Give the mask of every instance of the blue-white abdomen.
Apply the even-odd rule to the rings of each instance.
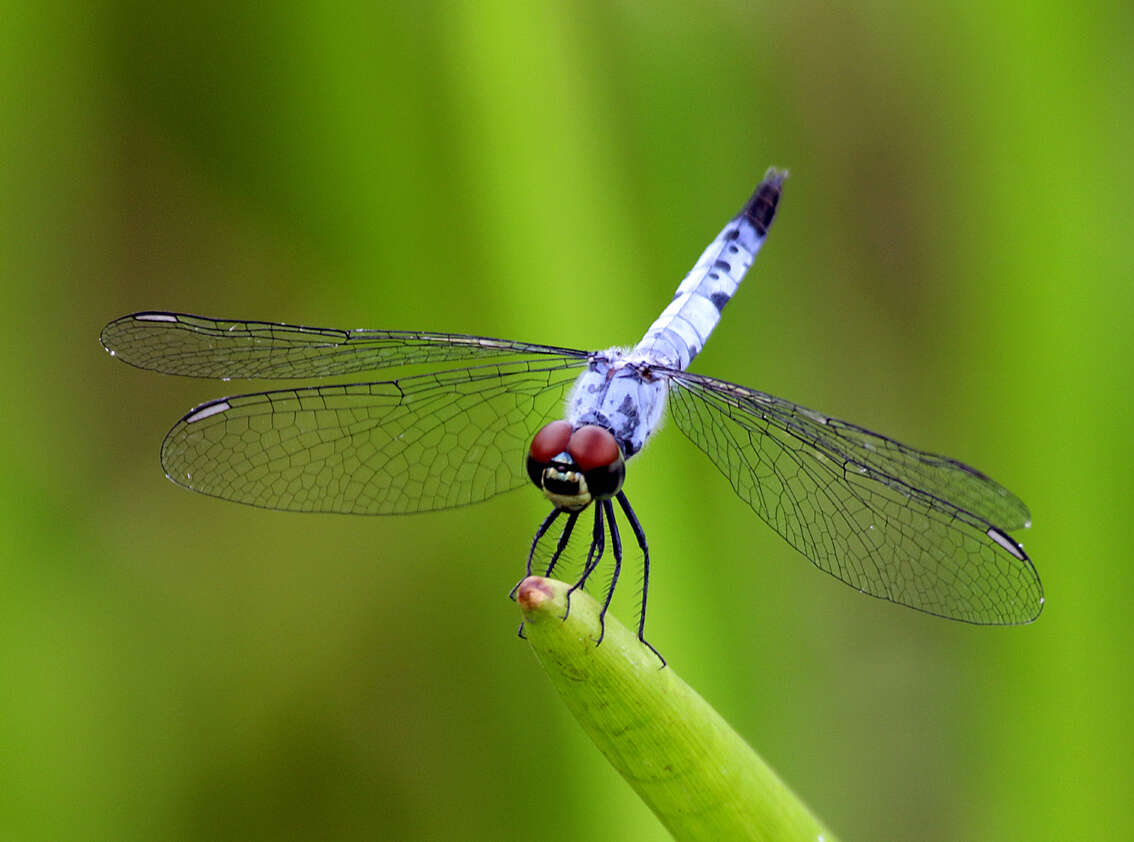
[[[677,289],[674,299],[650,327],[632,355],[674,368],[685,369],[700,351],[720,319],[722,310],[734,294],[764,241],[779,198],[785,173],[771,169],[738,215],[731,220],[708,247]]]

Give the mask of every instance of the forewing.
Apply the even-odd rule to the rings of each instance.
[[[885,437],[757,391],[698,375],[672,371],[671,410],[675,424],[721,469],[737,493],[766,522],[821,569],[861,591],[932,614],[979,624],[1011,624],[1031,621],[1041,612],[1042,586],[1029,558],[1004,530],[1025,524],[1029,516],[1023,503],[985,475],[957,461],[911,448]]]
[[[288,389],[236,396],[205,404],[190,412],[168,433],[162,447],[162,465],[175,483],[208,495],[271,509],[368,514],[394,514],[442,509],[480,501],[527,482],[524,458],[531,436],[540,425],[562,415],[564,395],[585,359],[545,357],[442,371],[381,382]]]
[[[527,343],[464,335],[414,331],[354,330],[308,327],[256,321],[229,321],[178,313],[151,311],[126,315],[106,325],[99,338],[111,355],[136,367],[163,373],[206,378],[289,379],[334,376],[415,364],[500,358],[508,356],[540,354],[583,357],[586,352]]]

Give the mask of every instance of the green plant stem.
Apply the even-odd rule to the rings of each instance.
[[[659,659],[611,615],[607,614],[603,642],[596,647],[599,632],[598,603],[582,590],[571,594],[569,616],[565,621],[568,583],[531,576],[517,590],[529,642],[560,695],[598,748],[678,840],[709,840],[719,842],[734,840],[824,840],[830,842],[834,837],[723,718],[669,667],[662,668]]]

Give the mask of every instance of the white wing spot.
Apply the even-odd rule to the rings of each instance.
[[[220,401],[215,403],[205,406],[186,416],[185,423],[191,424],[220,413],[229,410],[231,407],[228,401]]]
[[[177,322],[178,320],[176,316],[170,314],[160,313],[141,313],[134,316],[135,320],[144,321],[171,322]]]
[[[816,411],[799,406],[798,411],[803,415],[818,423],[826,425],[829,421],[828,417]]]
[[[990,538],[1014,556],[1020,560],[1025,560],[1026,558],[1018,544],[1002,532],[994,527],[988,529],[986,533]]]

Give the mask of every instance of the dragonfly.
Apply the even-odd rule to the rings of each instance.
[[[651,556],[643,528],[623,489],[627,466],[657,430],[667,409],[672,422],[723,474],[738,497],[816,567],[863,593],[931,614],[975,624],[1004,625],[1032,622],[1043,608],[1043,588],[1032,561],[1009,531],[1030,526],[1029,510],[1018,497],[977,469],[752,388],[689,371],[766,239],[781,197],[786,173],[771,168],[749,199],[711,242],[637,346],[587,350],[453,333],[364,329],[342,330],[258,321],[224,320],[166,311],[140,311],[109,322],[99,338],[111,356],[142,369],[197,378],[254,379],[355,378],[365,372],[422,368],[391,379],[299,386],[233,395],[199,405],[176,422],[161,444],[161,463],[169,480],[196,492],[267,509],[381,515],[427,512],[472,504],[531,483],[553,506],[531,541],[525,573],[532,575],[537,546],[559,534],[542,575],[552,576],[581,518],[594,513],[585,564],[570,593],[583,586],[609,550],[614,566],[600,611],[599,643],[623,562],[619,515],[627,523],[641,552],[643,576],[637,632],[639,640],[661,657],[644,636]]]

